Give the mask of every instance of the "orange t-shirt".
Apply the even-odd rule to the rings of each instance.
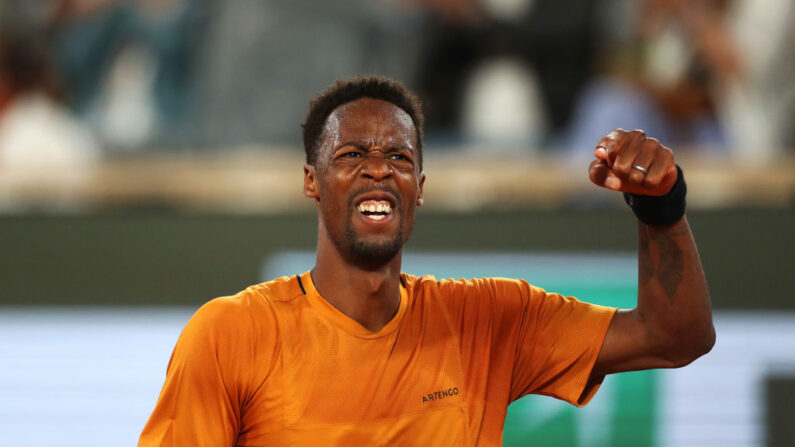
[[[188,323],[175,346],[159,400],[141,436],[139,446],[457,446],[500,446],[507,405],[529,393],[552,396],[580,406],[588,402],[600,385],[587,382],[615,310],[546,292],[523,281],[497,278],[465,280],[440,280],[403,274],[399,309],[392,321],[373,334],[326,302],[317,292],[308,271],[298,277],[285,277],[250,287],[232,297],[217,298],[202,306]]]

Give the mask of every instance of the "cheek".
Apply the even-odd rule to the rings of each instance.
[[[329,201],[333,201],[342,194],[338,192],[343,190],[344,186],[341,181],[341,176],[335,175],[332,171],[331,173],[326,173],[318,180],[319,192],[322,200]]]
[[[350,190],[338,177],[332,176],[328,176],[318,182],[319,190],[319,206],[324,216],[328,216],[329,218],[336,217],[346,214],[348,209],[348,198],[345,192]]]
[[[405,216],[406,224],[410,226],[412,223],[416,212],[416,208],[418,199],[418,189],[414,184],[409,188],[405,188],[401,191],[402,195],[402,204],[403,208],[402,213]]]
[[[416,205],[419,194],[419,190],[420,186],[413,171],[409,174],[405,175],[402,191],[404,201],[406,205],[411,204],[412,208]]]

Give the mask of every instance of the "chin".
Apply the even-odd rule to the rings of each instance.
[[[393,238],[389,240],[375,241],[366,241],[360,238],[348,239],[347,248],[353,259],[359,262],[382,265],[390,261],[401,252],[403,241],[402,235],[398,234]]]
[[[338,241],[338,248],[348,253],[351,261],[360,264],[371,266],[378,266],[386,264],[399,254],[405,241],[403,219],[398,220],[395,228],[383,228],[379,231],[366,232],[358,231],[351,218],[346,223],[343,241]]]

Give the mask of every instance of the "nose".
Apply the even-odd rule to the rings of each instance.
[[[377,151],[374,153],[369,153],[362,166],[362,174],[365,178],[372,179],[376,181],[380,181],[391,176],[393,174],[392,167],[381,152]]]

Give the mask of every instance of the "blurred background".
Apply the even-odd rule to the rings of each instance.
[[[159,394],[171,349],[188,318],[202,302],[275,277],[311,269],[317,229],[313,203],[301,194],[303,157],[299,131],[311,97],[338,78],[363,73],[386,75],[406,83],[423,98],[427,121],[425,151],[426,199],[406,252],[405,271],[443,276],[512,276],[593,302],[632,308],[636,291],[636,222],[620,197],[590,185],[586,172],[596,141],[613,128],[643,129],[673,150],[689,181],[688,217],[700,248],[715,311],[718,340],[713,352],[683,370],[633,373],[609,377],[594,401],[582,411],[548,398],[526,397],[511,406],[505,429],[505,446],[795,446],[795,71],[795,4],[789,0],[271,0],[0,0],[0,446],[133,446]]]

